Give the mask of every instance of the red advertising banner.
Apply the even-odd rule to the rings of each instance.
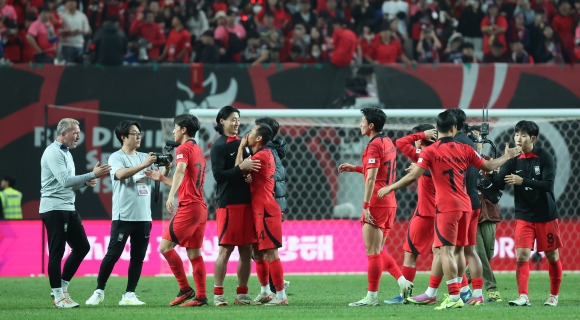
[[[279,252],[284,265],[285,273],[362,273],[367,271],[367,261],[361,235],[360,223],[355,220],[305,220],[303,221],[285,221],[284,226],[283,248]],[[42,273],[43,254],[45,265],[48,260],[46,245],[42,240],[43,227],[41,221],[0,221],[0,276],[25,276],[38,275]],[[97,274],[102,260],[105,254],[110,236],[110,221],[83,221],[92,248],[76,274],[80,276]],[[495,251],[491,266],[498,271],[515,271],[515,243],[513,237],[515,221],[507,220],[498,224]],[[149,248],[147,252],[142,274],[148,276],[171,273],[168,266],[157,250],[166,221],[154,221]],[[217,235],[215,221],[208,221],[202,251],[208,272],[212,270],[218,254]],[[402,243],[405,236],[407,222],[397,220],[387,242],[387,249],[400,264],[403,260]],[[566,254],[566,250],[580,247],[579,237],[565,237],[561,257],[564,270],[578,270],[578,264],[573,263],[574,256]],[[112,273],[122,276],[126,276],[129,260],[129,243]],[[576,219],[563,219],[560,225],[561,230],[569,234],[580,227],[580,222]],[[419,271],[428,271],[432,262],[430,257],[419,257],[417,266]],[[227,272],[233,274],[236,270],[237,252],[233,252]],[[184,248],[177,247],[178,252],[184,261],[187,271],[190,267]],[[542,259],[533,269],[537,268],[547,270],[546,259]],[[70,252],[68,247],[65,256]]]

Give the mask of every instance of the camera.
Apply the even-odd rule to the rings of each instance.
[[[173,160],[173,156],[170,154],[154,153],[153,155],[157,157],[155,164],[159,166],[165,166],[170,164]]]
[[[491,177],[485,178],[479,177],[477,183],[478,190],[489,200],[494,204],[497,204],[501,198],[503,194],[502,190],[499,189],[493,182]]]

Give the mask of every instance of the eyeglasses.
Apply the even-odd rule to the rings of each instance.
[[[143,137],[146,134],[142,132],[141,133],[133,132],[134,133],[129,133],[129,135],[131,135],[135,136],[135,138]]]

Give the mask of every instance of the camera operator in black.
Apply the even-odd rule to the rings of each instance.
[[[496,193],[493,199],[489,199],[486,192],[480,192],[479,197],[481,204],[481,213],[478,223],[477,232],[476,251],[481,260],[483,272],[484,287],[487,293],[487,297],[486,302],[502,302],[501,295],[497,289],[497,285],[495,277],[489,261],[491,260],[494,254],[496,231],[496,225],[500,220],[498,201],[499,197]],[[483,140],[481,134],[481,126],[471,126],[470,129],[471,132],[470,137],[476,140],[477,153],[482,154]],[[482,175],[479,186],[480,191],[487,186],[489,187],[489,180],[492,179],[492,174],[487,172],[481,172]],[[484,156],[484,158],[489,159],[489,157]]]
[[[482,267],[481,262],[475,248],[475,243],[469,243],[463,248],[463,252],[458,252],[456,246],[456,253],[458,269],[458,277],[462,276],[465,281],[466,258],[469,263],[471,273],[474,278],[482,278]],[[471,223],[477,223],[480,214],[481,204],[477,187],[477,182],[480,176],[478,169],[470,165],[465,180],[466,190],[470,198],[472,207],[472,212]],[[474,143],[466,134],[467,130],[466,117],[464,110],[458,109],[451,109],[456,118],[458,131],[454,138],[457,141],[472,146],[475,152],[476,148]],[[470,298],[471,292],[464,280],[461,284],[461,297],[465,302]]]

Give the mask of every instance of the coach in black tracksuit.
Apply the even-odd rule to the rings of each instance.
[[[522,148],[522,154],[518,157],[510,160],[502,166],[499,174],[494,177],[494,182],[501,190],[507,185],[514,185],[514,199],[516,223],[515,234],[515,243],[517,259],[516,276],[520,297],[508,303],[513,306],[523,306],[530,305],[528,294],[529,264],[530,254],[536,240],[537,252],[544,251],[549,264],[550,290],[550,295],[544,305],[554,306],[558,305],[558,297],[562,274],[562,266],[560,261],[558,248],[562,246],[558,223],[558,212],[554,192],[554,183],[556,175],[556,170],[553,156],[544,149],[534,146],[539,136],[539,128],[537,124],[531,121],[522,120],[516,124],[514,140],[516,144]]]

